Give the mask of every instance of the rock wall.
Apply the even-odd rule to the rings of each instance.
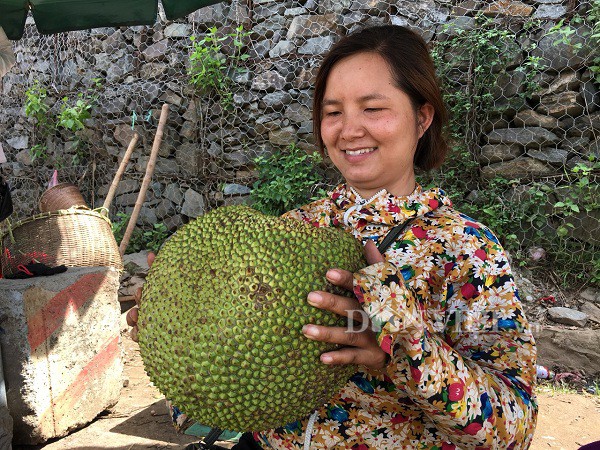
[[[508,63],[495,69],[500,72],[492,92],[494,108],[478,124],[474,140],[482,178],[489,179],[499,175],[527,181],[537,177],[561,177],[567,169],[600,153],[600,103],[598,79],[590,68],[597,49],[590,47],[590,26],[581,19],[592,4],[587,1],[533,0],[496,2],[433,0],[405,1],[347,0],[316,0],[284,1],[225,2],[201,9],[182,20],[169,22],[162,19],[152,27],[125,27],[40,36],[29,23],[24,39],[15,43],[18,65],[0,83],[0,142],[9,160],[0,167],[13,186],[18,218],[37,212],[37,200],[55,168],[62,180],[78,183],[91,207],[100,207],[122,154],[135,130],[142,137],[115,198],[111,213],[132,211],[146,166],[162,102],[172,105],[154,179],[139,220],[140,225],[162,222],[171,230],[212,207],[226,203],[246,201],[255,177],[253,159],[295,143],[310,150],[313,144],[311,115],[312,83],[320,58],[340,36],[368,24],[393,23],[417,28],[432,45],[454,34],[477,26],[475,17],[480,13],[516,34],[507,51],[511,54]],[[233,33],[239,24],[250,34],[242,39],[249,58],[238,66],[246,70],[232,72],[232,97],[228,106],[189,82],[190,36],[204,37],[212,26],[223,39],[220,43],[224,60],[235,56]],[[74,133],[59,128],[42,143],[46,145],[45,158],[31,159],[30,148],[40,141],[39,125],[24,113],[25,91],[37,80],[48,88],[49,116],[59,114],[63,96],[72,104],[80,95],[86,98],[97,97],[84,131]],[[529,96],[523,95],[526,83],[533,81],[537,87]],[[470,75],[462,64],[456,64],[457,77]],[[562,31],[551,31],[563,21]]]

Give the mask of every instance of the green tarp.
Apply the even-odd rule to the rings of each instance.
[[[0,0],[0,23],[9,39],[16,40],[22,37],[27,14],[30,9],[39,32],[45,34],[102,27],[109,27],[139,25],[152,25],[156,20],[158,8],[158,0]],[[202,7],[221,2],[219,0],[161,0],[168,19],[175,19],[186,15]]]

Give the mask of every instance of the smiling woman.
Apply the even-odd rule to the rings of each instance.
[[[440,449],[469,448],[529,448],[537,413],[533,385],[535,377],[535,346],[529,324],[525,319],[506,255],[493,233],[481,224],[453,209],[450,199],[441,189],[422,189],[415,181],[415,166],[427,171],[442,164],[448,149],[442,131],[446,122],[446,113],[427,46],[420,36],[404,27],[386,26],[365,29],[340,40],[325,57],[316,80],[313,107],[314,130],[318,147],[327,154],[346,180],[327,197],[286,214],[317,226],[340,227],[364,242],[368,266],[354,274],[334,269],[326,274],[332,283],[354,290],[355,299],[320,292],[308,294],[309,304],[344,315],[362,308],[372,325],[359,331],[307,325],[303,331],[308,338],[341,344],[343,349],[320,356],[324,364],[359,364],[360,370],[328,404],[298,423],[257,435],[266,448],[298,448],[310,439],[310,448],[380,449],[407,448]],[[396,230],[401,230],[390,247],[383,249]]]
[[[313,108],[313,127],[318,148],[327,153],[345,180],[326,197],[285,214],[318,227],[336,227],[350,233],[364,245],[367,266],[354,273],[331,267],[326,276],[331,283],[354,294],[346,297],[322,291],[311,291],[303,301],[351,320],[362,316],[362,327],[326,327],[312,323],[300,324],[307,339],[339,344],[342,348],[319,355],[325,365],[358,365],[358,370],[328,402],[309,415],[282,427],[247,435],[233,448],[239,450],[260,447],[274,449],[428,449],[433,450],[501,448],[528,449],[538,415],[534,390],[536,348],[529,323],[525,318],[507,257],[496,236],[488,228],[454,209],[448,196],[439,188],[424,189],[415,182],[415,166],[427,171],[442,164],[448,149],[442,131],[446,122],[446,113],[426,44],[418,34],[397,25],[368,28],[339,40],[325,57],[316,79]],[[173,407],[175,421],[182,415]]]

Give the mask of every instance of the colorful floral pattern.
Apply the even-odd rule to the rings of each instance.
[[[340,227],[365,242],[370,239],[380,244],[392,227],[410,221],[402,236],[385,251],[386,261],[366,267],[354,275],[355,294],[370,317],[382,349],[391,356],[386,370],[379,371],[362,368],[334,398],[320,409],[311,436],[310,449],[490,449],[494,448],[525,449],[529,447],[537,415],[537,407],[533,392],[536,350],[531,331],[523,312],[507,258],[497,239],[486,227],[453,209],[450,201],[440,189],[423,190],[419,187],[408,197],[396,197],[384,191],[367,201],[345,185],[339,185],[331,196],[286,214],[314,225]],[[303,448],[308,417],[284,427],[254,435],[264,448],[283,449]]]

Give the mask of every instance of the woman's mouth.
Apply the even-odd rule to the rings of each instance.
[[[378,148],[376,147],[371,147],[367,148],[363,148],[353,150],[347,149],[343,151],[349,156],[354,156],[361,155],[373,152]]]

